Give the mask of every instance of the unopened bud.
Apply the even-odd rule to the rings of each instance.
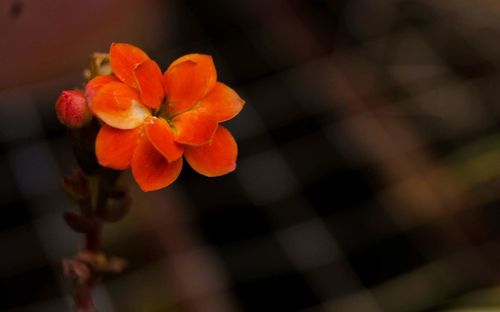
[[[130,196],[127,191],[123,190],[115,190],[109,194],[109,197],[105,206],[97,212],[99,216],[103,221],[108,222],[115,222],[119,221],[124,218],[130,209],[131,204],[132,200]]]
[[[85,126],[90,122],[92,118],[92,114],[89,108],[84,95],[82,92],[75,90],[67,90],[62,92],[58,99],[56,103],[56,111],[59,121],[66,126],[70,128],[75,129],[81,128]]]
[[[89,183],[87,178],[83,172],[79,168],[70,175],[64,177],[63,182],[64,187],[67,193],[72,197],[78,200],[82,200],[88,198],[90,195]]]
[[[88,233],[96,230],[99,226],[95,219],[91,219],[72,211],[66,211],[63,215],[64,219],[71,229],[79,233]]]

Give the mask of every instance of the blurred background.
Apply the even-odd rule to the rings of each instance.
[[[236,172],[214,180],[198,175],[186,166],[176,184],[159,192],[141,194],[128,173],[123,177],[132,185],[133,208],[124,221],[105,227],[103,248],[107,253],[127,258],[131,266],[122,274],[106,276],[94,293],[99,312],[225,311],[390,311],[500,311],[500,17],[500,2],[493,0],[226,0],[199,1],[121,0],[51,1],[1,0],[0,11],[0,311],[71,311],[70,285],[62,275],[60,261],[75,254],[83,239],[69,229],[61,217],[63,211],[76,208],[63,191],[60,179],[75,167],[69,140],[55,116],[54,103],[61,90],[81,87],[89,52],[107,51],[111,42],[126,42],[139,45],[164,68],[174,59],[188,52],[208,53],[214,57],[220,80],[235,88],[247,104],[239,116],[226,124],[239,142],[239,160]]]

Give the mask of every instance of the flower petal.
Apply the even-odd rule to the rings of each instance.
[[[138,128],[130,130],[121,130],[105,125],[103,125],[99,131],[96,140],[96,156],[99,163],[102,166],[118,170],[122,170],[127,169],[130,165],[133,153],[137,143],[140,134],[141,128]]]
[[[211,56],[200,54],[188,54],[174,61],[165,72],[163,78],[163,82],[168,101],[168,112],[172,115],[176,115],[190,109],[210,91],[215,85],[217,78],[216,70]]]
[[[131,166],[133,177],[143,191],[151,191],[163,188],[169,185],[175,181],[179,175],[182,168],[182,158],[170,163],[168,161],[149,141],[145,136],[139,142],[133,154]]]
[[[237,93],[233,89],[222,83],[217,82],[215,86],[201,102],[199,107],[215,116],[218,122],[226,121],[232,118],[238,114],[242,109],[245,101],[241,99]]]
[[[170,127],[165,119],[161,118],[152,117],[147,119],[145,123],[146,134],[149,140],[156,149],[170,162],[174,161],[182,157],[183,151],[183,146],[174,141],[174,135]]]
[[[94,78],[89,81],[86,86],[85,91],[85,96],[90,107],[91,107],[93,98],[95,94],[101,87],[110,82],[118,82],[119,80],[113,75],[102,75]]]
[[[110,48],[110,62],[113,73],[123,82],[128,85],[132,87],[137,87],[134,72],[135,68],[144,61],[149,60],[149,58],[147,54],[139,48],[129,44],[121,43],[113,43]]]
[[[174,118],[172,121],[176,134],[175,141],[182,144],[193,145],[202,145],[209,142],[216,130],[217,126],[217,121],[214,116],[202,110],[196,109],[181,114]]]
[[[107,124],[118,129],[132,129],[137,127],[143,123],[144,119],[151,115],[150,110],[139,102],[139,95],[136,90],[120,82],[109,82],[98,90],[93,98],[92,107],[94,114]]]
[[[202,146],[186,146],[184,155],[187,161],[194,170],[203,175],[210,177],[223,175],[233,171],[236,167],[237,149],[237,144],[230,132],[224,127],[219,125],[210,143]]]
[[[162,73],[157,63],[151,60],[147,60],[142,63],[138,65],[135,71],[136,82],[141,95],[142,103],[147,106],[153,109],[159,109],[165,97],[164,89],[162,83]]]

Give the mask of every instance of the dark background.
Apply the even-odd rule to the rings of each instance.
[[[64,128],[57,121],[53,107],[60,90],[81,87],[88,53],[108,50],[110,42],[129,42],[141,47],[164,68],[182,54],[193,52],[208,53],[214,57],[220,80],[235,88],[247,104],[240,115],[226,124],[239,142],[238,169],[233,173],[213,180],[199,175],[186,166],[176,184],[159,192],[141,194],[127,172],[123,181],[132,185],[133,207],[126,219],[105,229],[104,251],[127,258],[131,265],[123,274],[107,276],[94,293],[99,311],[444,311],[500,309],[500,204],[500,75],[500,6],[497,1],[441,0],[372,0],[141,1],[137,0],[43,1],[3,0],[0,5],[0,307],[1,311],[70,311],[70,287],[61,273],[60,259],[74,255],[83,238],[69,230],[61,218],[62,211],[76,208],[63,192],[60,180],[75,164]]]

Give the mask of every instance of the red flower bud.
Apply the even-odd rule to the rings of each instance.
[[[56,111],[59,121],[66,126],[74,129],[81,128],[88,124],[92,118],[92,114],[89,108],[84,95],[82,92],[75,90],[67,90],[62,92],[58,99],[56,103]]]

